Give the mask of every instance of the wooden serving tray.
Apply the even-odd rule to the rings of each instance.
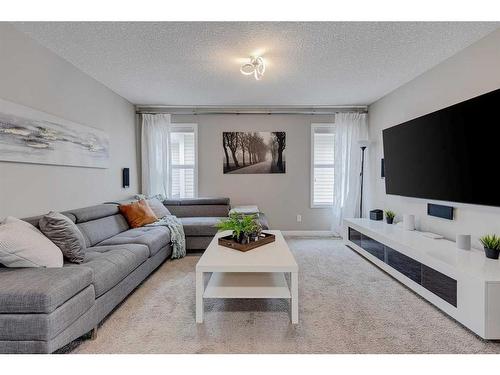
[[[226,247],[240,251],[245,252],[258,247],[271,243],[275,241],[275,235],[268,233],[261,233],[261,235],[257,241],[252,241],[246,244],[241,244],[235,241],[232,237],[232,235],[221,237],[218,240],[218,244],[222,246]]]

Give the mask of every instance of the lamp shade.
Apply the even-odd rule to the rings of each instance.
[[[365,148],[369,146],[370,145],[370,141],[368,140],[360,140],[359,139],[358,144],[360,148],[366,147]]]

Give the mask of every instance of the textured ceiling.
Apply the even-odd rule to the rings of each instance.
[[[130,101],[135,104],[202,105],[361,105],[371,103],[493,31],[500,24],[471,22],[463,23],[314,22],[297,23],[289,22],[190,22],[132,23],[110,22],[99,23],[81,22],[69,23],[40,22],[36,23],[15,23],[16,27]],[[239,67],[245,58],[258,51],[263,56],[267,64],[266,74],[261,82],[239,73]]]

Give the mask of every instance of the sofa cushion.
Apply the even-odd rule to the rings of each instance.
[[[59,306],[87,287],[92,283],[93,277],[92,270],[86,267],[73,265],[60,268],[28,268],[18,269],[0,268],[0,313],[49,313],[55,310]]]
[[[61,250],[35,227],[27,222],[13,217],[8,217],[2,222],[0,222],[0,263],[7,267],[62,267],[63,263],[63,256]]]
[[[37,228],[39,228],[39,223],[40,219],[45,215],[38,215],[32,217],[22,218],[22,220],[29,223]],[[60,213],[67,217],[74,223],[76,223],[76,217],[72,214],[68,212],[64,212]]]
[[[214,237],[212,236],[188,236],[186,239],[186,246],[187,250],[194,250],[196,251],[203,250],[207,249]]]
[[[146,200],[149,206],[154,213],[157,218],[162,218],[168,215],[171,215],[170,211],[164,205],[158,198],[154,197]]]
[[[163,202],[170,212],[174,215],[180,218],[183,217],[227,217],[230,209],[229,198],[186,198],[182,199],[168,199]]]
[[[230,206],[222,205],[185,205],[177,206],[167,206],[172,215],[179,217],[177,218],[190,217],[227,217],[229,213]]]
[[[52,312],[46,313],[20,313],[0,314],[0,341],[5,340],[13,340],[17,341],[24,340],[49,340],[55,337],[69,327],[81,317],[95,306],[95,294],[93,285],[89,285],[84,289],[73,296]]]
[[[148,224],[153,223],[159,219],[154,213],[145,200],[140,200],[129,204],[125,204],[118,206],[121,213],[126,219],[130,227],[134,228],[138,228]]]
[[[183,225],[184,231],[186,236],[214,236],[218,231],[215,226],[219,221],[223,219],[227,219],[227,217],[186,217],[182,218],[179,218]]]
[[[227,205],[227,207],[230,203],[230,198],[220,198],[200,197],[198,198],[188,198],[172,199],[168,199],[163,202],[166,205],[174,205],[172,206],[183,205]]]
[[[121,205],[128,204],[135,202],[142,199],[146,200],[148,204],[158,219],[171,214],[170,212],[163,203],[164,199],[162,195],[160,194],[153,196],[147,197],[142,194],[136,194],[134,198],[130,198],[128,199],[109,202],[106,202],[106,204],[115,204],[119,206]]]
[[[127,245],[105,246],[98,246],[87,249],[85,259],[82,265],[89,268],[93,271],[93,282],[95,290],[96,298],[101,296],[120,282],[148,258],[149,252],[148,248],[144,245],[132,244]]]
[[[162,248],[166,246],[170,243],[170,232],[167,227],[159,226],[152,227],[146,227],[136,228],[128,230],[99,243],[99,246],[126,244],[139,244],[146,245],[149,249],[149,256],[153,256]]]
[[[65,258],[71,262],[76,263],[80,263],[83,261],[85,254],[86,242],[84,236],[75,224],[66,216],[56,212],[51,211],[40,219],[39,225],[40,229],[54,244],[60,248]]]
[[[129,229],[128,223],[120,213],[113,215],[77,224],[78,227],[84,235],[87,247],[93,246],[102,241]]]
[[[106,217],[119,214],[118,205],[114,204],[101,204],[99,205],[91,206],[78,209],[70,210],[61,213],[67,215],[72,214],[76,219],[76,223],[89,222],[87,221],[95,220]]]

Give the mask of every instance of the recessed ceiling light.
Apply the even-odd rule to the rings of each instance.
[[[245,75],[252,75],[253,73],[255,80],[259,80],[263,77],[265,70],[265,64],[263,59],[259,56],[254,56],[256,57],[250,57],[250,62],[248,63],[243,64],[240,69],[240,72]]]

